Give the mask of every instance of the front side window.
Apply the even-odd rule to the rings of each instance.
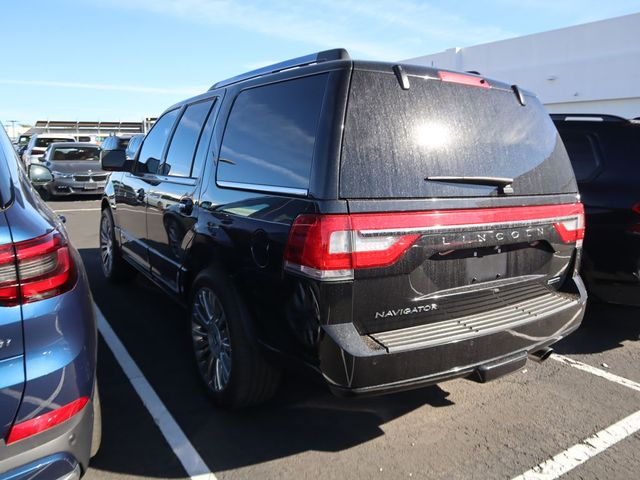
[[[156,123],[145,139],[140,152],[136,166],[135,171],[139,173],[158,173],[161,162],[164,149],[180,109],[175,109],[163,115]]]
[[[162,173],[170,176],[189,177],[191,173],[191,168],[193,159],[203,126],[213,103],[213,99],[193,104],[188,106],[181,117],[172,139],[162,171]]]
[[[232,108],[223,138],[218,164],[217,179],[220,185],[230,182],[234,183],[303,189],[308,188],[316,136],[328,75],[321,74],[245,90],[238,95]]]

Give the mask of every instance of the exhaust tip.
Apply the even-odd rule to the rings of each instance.
[[[544,348],[536,351],[529,354],[529,358],[537,362],[543,362],[549,358],[554,351],[553,349],[549,347]]]

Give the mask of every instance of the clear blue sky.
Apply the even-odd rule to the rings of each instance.
[[[0,119],[33,122],[37,119],[94,120],[138,120],[145,116],[155,116],[172,103],[205,90],[215,81],[270,63],[328,48],[346,47],[353,57],[388,60],[399,60],[436,52],[453,47],[463,47],[633,13],[640,11],[640,0],[491,0],[450,2],[445,0],[244,0],[55,0],[4,0],[0,7],[0,26],[4,56],[0,70]]]

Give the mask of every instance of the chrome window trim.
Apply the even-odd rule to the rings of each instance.
[[[262,192],[286,194],[300,196],[308,196],[308,189],[267,185],[247,183],[216,180],[216,183],[219,187],[237,189],[249,190]]]
[[[375,230],[360,230],[359,233],[363,236],[395,235],[413,233],[423,233],[464,231],[471,229],[478,230],[489,230],[495,227],[530,227],[540,225],[548,225],[578,218],[578,214],[562,217],[554,217],[535,219],[520,221],[512,221],[472,224],[448,225],[425,227],[413,227]]]

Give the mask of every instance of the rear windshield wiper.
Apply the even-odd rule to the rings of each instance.
[[[424,179],[430,181],[448,183],[466,184],[473,185],[493,186],[498,187],[500,193],[509,194],[514,193],[512,186],[513,178],[503,177],[481,176],[429,176]]]

